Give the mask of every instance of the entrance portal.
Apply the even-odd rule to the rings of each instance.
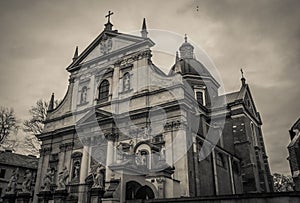
[[[134,181],[131,181],[126,183],[126,200],[135,200],[140,199],[145,200],[150,199],[154,199],[155,196],[153,191],[152,190],[149,186],[142,186],[138,183]]]

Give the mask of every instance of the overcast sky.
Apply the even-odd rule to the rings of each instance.
[[[125,0],[116,1],[112,0],[99,1],[57,0],[40,1],[34,0],[0,0],[0,105],[14,108],[18,117],[22,119],[28,117],[28,109],[40,98],[49,99],[53,91],[57,98],[62,99],[66,91],[68,82],[68,74],[65,68],[70,64],[76,45],[82,51],[103,29],[103,24],[107,22],[104,17],[109,9],[113,11],[112,21],[114,28],[126,33],[140,29],[142,20],[146,16],[148,28],[167,30],[183,35],[187,33],[190,39],[205,50],[215,63],[223,79],[224,87],[227,92],[238,90],[240,86],[240,68],[244,69],[245,75],[258,109],[262,115],[264,136],[272,172],[289,173],[286,147],[289,141],[288,130],[300,115],[299,99],[300,95],[299,85],[300,71],[300,1],[280,0],[181,0]]]

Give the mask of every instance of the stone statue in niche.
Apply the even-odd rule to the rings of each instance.
[[[24,180],[22,184],[22,192],[30,192],[31,188],[32,180],[32,172],[31,174],[30,170],[27,169],[24,176]]]
[[[125,91],[125,92],[130,90],[130,77],[129,73],[125,73],[127,74],[124,74],[123,79],[123,91]]]
[[[58,178],[59,179],[58,182],[58,186],[57,190],[65,190],[66,188],[67,180],[69,176],[69,172],[66,166],[62,169],[64,170],[60,172]]]
[[[162,146],[160,151],[160,155],[159,160],[164,161],[166,160],[166,154],[165,156],[166,151],[165,146]]]
[[[133,155],[134,151],[133,153],[133,148],[134,142],[131,140],[130,139],[129,143],[124,143],[120,142],[117,146],[116,149],[117,147],[117,156],[118,154],[117,159],[120,160],[126,159],[131,155]],[[125,145],[127,149],[128,147],[128,150],[124,151],[124,149]]]
[[[17,169],[13,171],[12,175],[7,186],[7,193],[12,193],[13,195],[16,191],[17,183],[19,176],[19,170],[17,167]]]
[[[97,188],[104,189],[104,177],[105,167],[103,165],[99,164],[98,164],[96,168],[94,170],[92,174],[93,178],[93,182],[94,182],[92,186],[92,188]]]
[[[143,131],[141,136],[139,136],[142,140],[146,140],[150,139],[151,133],[151,127],[146,126],[146,127],[143,128]]]
[[[83,104],[87,102],[87,88],[85,85],[83,88],[82,86],[81,94],[80,103]]]
[[[139,150],[136,154],[136,163],[137,165],[141,165],[146,166],[147,164],[147,157],[146,159],[147,154],[143,153],[143,151]]]
[[[143,165],[142,156],[140,152],[140,149],[136,154],[136,158],[135,156],[136,160],[136,164],[139,165]]]
[[[122,143],[121,142],[117,145],[116,150],[117,148],[117,160],[122,160],[123,158],[123,154]]]
[[[134,143],[133,140],[130,140],[129,143],[129,154],[133,154],[134,153],[133,150]]]
[[[43,186],[43,191],[50,191],[51,187],[51,186],[54,182],[53,181],[55,171],[52,169],[48,168],[47,171],[47,172],[43,180],[43,183],[44,181],[42,188]]]
[[[79,162],[78,160],[74,162],[73,171],[73,175],[72,176],[73,180],[79,180],[80,172],[80,160]]]
[[[130,140],[129,143],[125,143],[120,142],[117,146],[117,159],[119,164],[126,165],[130,165],[135,163],[135,156],[133,148],[134,144],[134,141],[132,140]]]

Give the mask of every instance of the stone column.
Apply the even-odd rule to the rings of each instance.
[[[218,181],[217,170],[216,159],[215,150],[213,149],[212,153],[213,167],[214,181],[215,191],[215,195],[218,195],[219,193]]]
[[[90,140],[89,138],[85,138],[87,139],[82,139],[83,146],[81,163],[80,176],[79,182],[80,182],[78,200],[78,202],[85,202],[86,200],[86,193],[87,193],[85,184],[85,180],[88,175],[89,160]]]
[[[70,143],[65,143],[65,148],[64,159],[64,163],[67,167],[69,171],[69,180],[67,181],[71,181],[72,177],[72,164],[71,160],[72,161],[71,157],[74,143],[72,142],[68,142]]]
[[[42,173],[42,169],[44,161],[44,154],[41,149],[40,152],[40,157],[38,163],[38,167],[36,177],[35,187],[34,189],[35,193],[33,199],[33,203],[37,203],[38,201],[38,197],[36,195],[40,190],[40,188],[42,184],[42,178],[43,180]]]
[[[112,172],[108,166],[110,166],[114,161],[114,141],[117,135],[118,134],[112,133],[106,135],[105,136],[107,140],[107,152],[106,169],[106,179],[108,182],[111,178],[111,176]]]
[[[233,194],[237,193],[235,191],[235,189],[234,180],[232,166],[232,159],[230,155],[228,157],[229,170],[231,183],[232,193]]]
[[[69,169],[67,170],[70,170],[70,168],[68,168],[68,165],[66,165],[65,160],[66,147],[65,144],[61,144],[60,147],[60,153],[58,155],[59,158],[57,159],[59,159],[57,171],[63,171],[63,170],[65,166]]]
[[[41,150],[40,151],[41,157],[39,160],[39,162],[37,174],[37,178],[35,188],[35,194],[34,198],[33,203],[37,203],[39,198],[40,199],[43,197],[37,197],[37,196],[41,190],[42,185],[43,187],[44,182],[43,180],[49,166],[49,162],[50,156],[52,149],[52,147],[48,146],[43,146]]]
[[[156,178],[156,179],[158,190],[158,198],[165,198],[166,196],[165,194],[166,190],[165,185],[166,187],[166,182],[165,184],[166,181],[164,177],[160,177]]]
[[[171,166],[173,166],[173,146],[172,129],[168,122],[165,126],[165,131],[164,135],[166,154],[165,153],[166,159],[166,163]]]
[[[82,154],[81,166],[80,175],[80,183],[83,184],[85,183],[85,179],[88,175],[88,169],[89,153],[89,147],[84,145],[83,147]]]

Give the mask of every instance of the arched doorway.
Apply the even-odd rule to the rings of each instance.
[[[152,190],[149,186],[140,186],[142,185],[134,181],[131,181],[126,183],[126,200],[131,200],[144,199],[142,200],[150,199],[154,199],[155,196],[153,191]]]
[[[150,187],[148,186],[144,186],[140,187],[136,193],[136,199],[144,199],[142,200],[154,199],[154,193]]]
[[[140,184],[134,181],[129,181],[131,182],[127,182],[126,185],[126,200],[132,200],[136,199],[136,193],[141,186]]]

